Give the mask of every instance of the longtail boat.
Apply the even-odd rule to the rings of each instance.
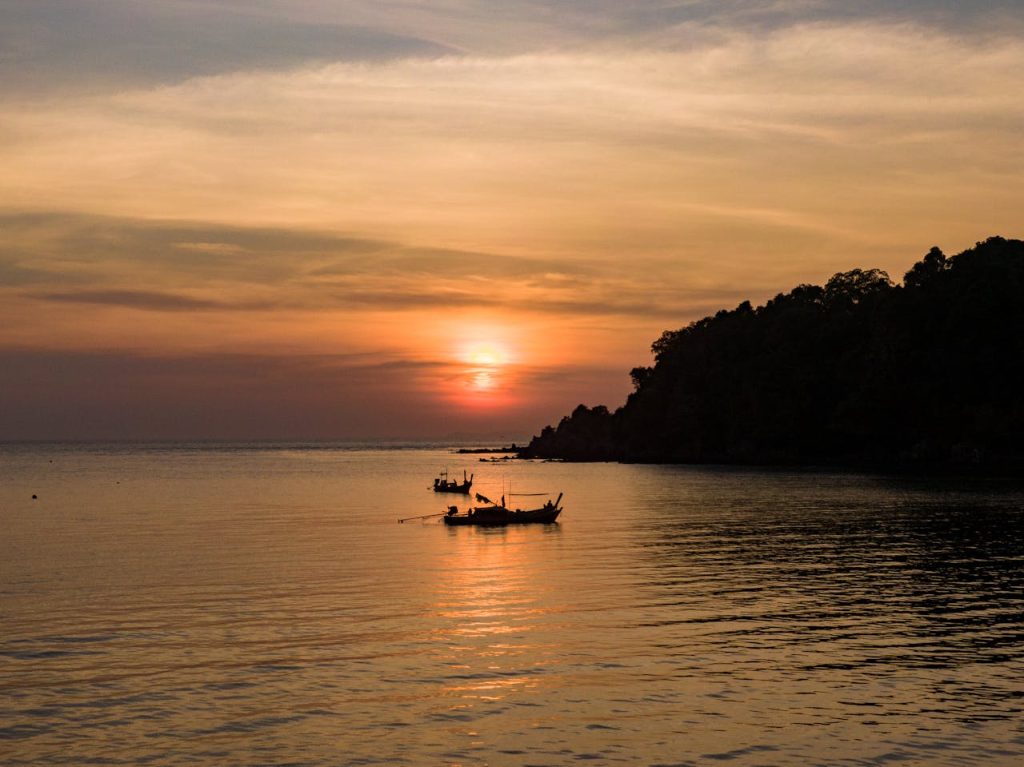
[[[460,484],[457,480],[449,480],[447,470],[438,477],[434,479],[433,488],[433,492],[441,492],[465,494],[468,495],[473,482],[473,475],[470,475],[467,479],[465,470],[463,480]]]
[[[523,510],[519,509],[511,510],[501,504],[495,504],[479,494],[477,498],[490,504],[470,509],[464,514],[460,514],[455,506],[450,507],[443,520],[446,525],[455,526],[464,525],[487,526],[503,526],[511,524],[541,523],[548,524],[555,522],[563,509],[559,506],[563,494],[560,493],[555,501],[549,501],[539,508]]]

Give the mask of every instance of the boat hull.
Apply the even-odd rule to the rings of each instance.
[[[443,518],[445,524],[451,526],[504,526],[512,524],[550,524],[556,521],[562,509],[557,507],[546,507],[532,510],[514,511],[496,507],[470,510],[469,514],[459,515],[450,515]]]
[[[469,494],[472,483],[471,482],[466,484],[444,486],[442,485],[435,485],[433,488],[434,492],[445,493]]]

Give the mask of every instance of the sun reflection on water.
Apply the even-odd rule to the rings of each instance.
[[[542,573],[551,562],[544,557],[543,530],[494,530],[460,529],[450,531],[453,547],[444,564],[446,576],[439,584],[434,609],[443,626],[440,639],[445,645],[442,658],[450,671],[440,695],[480,704],[505,701],[521,693],[554,682],[546,673],[547,659],[558,649],[536,635],[552,609],[544,604],[546,589]]]

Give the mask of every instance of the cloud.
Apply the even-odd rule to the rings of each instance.
[[[311,62],[370,62],[464,54],[485,58],[614,47],[646,51],[684,50],[701,45],[710,36],[728,36],[741,32],[763,35],[800,24],[911,23],[930,26],[954,34],[986,34],[1020,26],[1024,12],[1015,0],[943,2],[916,0],[895,4],[881,0],[853,3],[836,0],[704,0],[677,3],[658,0],[447,0],[443,2],[382,3],[371,0],[263,0],[256,2],[165,0],[143,3],[127,0],[9,0],[0,7],[0,87],[6,96],[114,91],[133,86],[175,83],[198,77],[241,71],[293,69]]]
[[[474,55],[495,56],[612,45],[637,49],[690,44],[695,33],[720,31],[731,32],[738,30],[763,34],[804,22],[840,24],[855,22],[887,23],[911,21],[957,32],[1004,29],[1009,22],[1022,19],[1022,10],[1016,0],[908,0],[897,4],[884,0],[863,0],[853,3],[836,0],[592,0],[418,0],[388,5],[370,0],[280,0],[263,6],[288,9],[308,22],[356,23],[365,27],[440,41]]]
[[[677,322],[699,313],[735,304],[749,296],[749,287],[696,286],[666,282],[664,269],[657,262],[573,261],[427,248],[316,232],[206,225],[193,222],[159,222],[50,213],[0,216],[8,238],[0,250],[0,268],[23,277],[8,284],[47,287],[18,295],[39,301],[154,312],[327,312],[341,310],[402,312],[475,308],[549,315],[660,317]]]
[[[132,85],[177,82],[194,77],[232,71],[285,68],[312,61],[376,61],[413,56],[426,57],[452,53],[453,49],[426,39],[340,23],[315,23],[289,18],[282,5],[277,14],[238,4],[209,3],[137,2],[130,0],[9,0],[0,11],[0,78],[4,91],[26,94],[42,91],[100,91]]]
[[[237,284],[276,285],[323,259],[349,259],[357,261],[388,247],[386,243],[336,234],[283,227],[242,227],[206,222],[159,221],[121,216],[95,216],[53,211],[27,213],[0,210],[0,228],[5,233],[0,243],[0,263],[46,271],[55,284],[110,278],[114,274],[127,281],[153,279],[192,286],[198,282],[214,286],[224,283]]]
[[[161,311],[199,311],[213,309],[238,308],[224,302],[199,299],[185,295],[154,291],[110,290],[84,290],[72,292],[46,293],[31,295],[38,300],[74,303],[95,304],[128,308]],[[244,308],[266,308],[250,306]]]
[[[899,275],[934,242],[954,251],[992,233],[1017,237],[1024,162],[1017,148],[1024,107],[1013,95],[1024,63],[1024,44],[1011,35],[970,38],[911,23],[800,23],[761,33],[731,30],[694,36],[689,47],[637,49],[610,46],[507,56],[451,56],[326,65],[280,72],[244,72],[107,95],[14,103],[6,112],[0,151],[0,196],[5,202],[0,267],[34,294],[63,297],[7,311],[9,338],[69,332],[72,310],[113,327],[117,310],[174,316],[175,330],[146,321],[152,344],[204,332],[190,314],[240,315],[223,332],[241,335],[243,318],[272,322],[282,345],[285,327],[305,339],[328,328],[353,329],[390,312],[419,317],[494,312],[503,318],[634,319],[644,334],[750,298],[756,302],[800,282],[820,282],[850,265],[877,266]]]
[[[858,247],[919,248],[922,235],[963,245],[1013,222],[1021,169],[1015,145],[1024,110],[1015,94],[1024,48],[1017,36],[964,37],[915,24],[804,24],[760,34],[738,31],[699,35],[680,50],[611,48],[548,52],[502,57],[466,56],[334,64],[281,72],[250,72],[191,80],[173,87],[129,90],[109,96],[18,104],[7,110],[0,156],[0,192],[9,205],[26,211],[43,207],[142,218],[205,220],[251,228],[340,230],[355,238],[447,251],[566,259],[651,256],[670,248],[706,253],[705,241],[727,242],[736,254],[759,252],[781,242],[793,253],[828,253],[832,265]],[[202,242],[199,232],[182,243]]]

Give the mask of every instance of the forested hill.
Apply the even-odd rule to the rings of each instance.
[[[631,371],[635,390],[617,411],[580,405],[555,428],[547,426],[520,455],[524,457],[657,462],[801,463],[905,462],[980,463],[1024,456],[1024,242],[994,237],[950,259],[935,247],[895,285],[884,271],[856,269],[833,276],[825,286],[801,285],[755,309],[748,301],[677,330],[666,332],[651,346],[656,364]]]

